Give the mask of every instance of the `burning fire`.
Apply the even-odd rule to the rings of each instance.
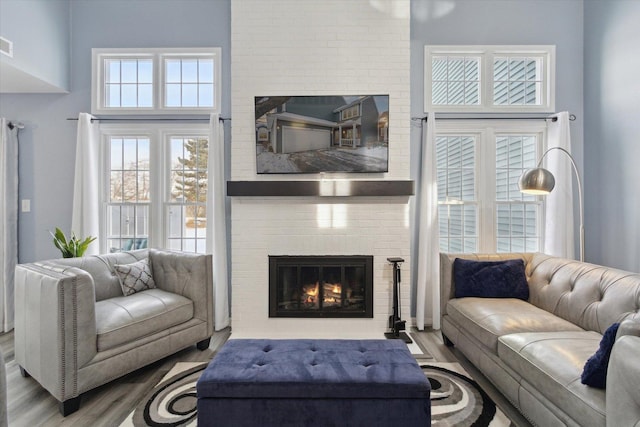
[[[341,294],[342,288],[340,283],[325,283],[323,286],[323,304],[331,306],[332,305],[341,305],[342,296]]]
[[[322,288],[322,297],[321,297],[323,305],[332,306],[340,306],[342,301],[342,287],[340,283],[323,283]],[[318,307],[320,299],[320,282],[315,282],[303,286],[303,291],[301,301],[307,308]]]

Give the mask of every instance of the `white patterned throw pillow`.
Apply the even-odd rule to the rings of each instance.
[[[156,288],[152,275],[151,267],[147,258],[146,258],[134,263],[119,265],[118,264],[114,265],[114,269],[119,278],[121,286],[124,296],[128,296],[141,291]]]

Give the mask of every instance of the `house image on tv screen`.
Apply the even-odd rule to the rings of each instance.
[[[362,96],[317,96],[255,97],[257,172],[261,174],[340,172],[378,173],[388,171],[389,95],[364,95]]]

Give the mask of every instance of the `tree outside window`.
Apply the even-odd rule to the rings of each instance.
[[[189,228],[206,228],[206,199],[208,183],[207,165],[208,161],[208,138],[172,138],[172,151],[177,155],[173,155],[171,197],[173,202],[182,203],[185,207],[185,226]],[[180,156],[176,151],[181,152]]]

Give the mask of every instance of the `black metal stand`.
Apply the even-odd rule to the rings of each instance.
[[[399,265],[400,263],[404,262],[404,259],[396,257],[387,258],[388,261],[393,264],[394,279],[393,298],[393,313],[389,318],[389,327],[391,331],[384,334],[387,339],[401,339],[408,344],[413,342],[411,338],[404,332],[400,332],[406,329],[406,321],[400,319],[400,310],[399,297],[401,277],[401,271]]]

